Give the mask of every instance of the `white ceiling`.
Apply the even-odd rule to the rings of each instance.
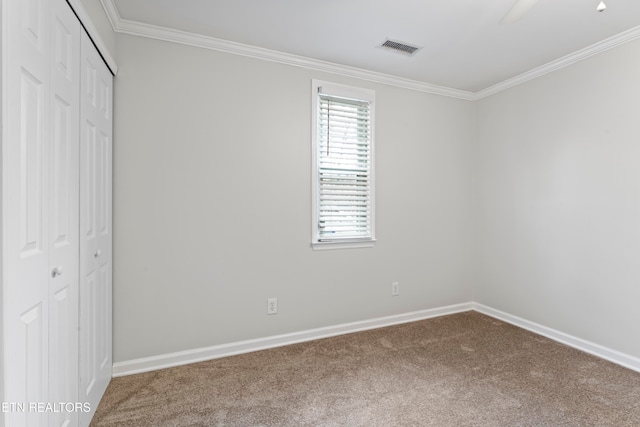
[[[500,20],[516,0],[262,0],[102,0],[116,27],[128,28],[145,24],[180,31],[374,72],[437,86],[476,93],[587,48],[598,51],[594,45],[626,33],[640,38],[640,0],[605,0],[608,9],[602,13],[595,12],[599,0],[540,0],[522,19],[510,24],[499,24]],[[376,47],[388,38],[423,47],[418,53],[411,57]]]

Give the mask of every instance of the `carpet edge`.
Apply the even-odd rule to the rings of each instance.
[[[360,321],[279,335],[200,348],[113,363],[113,377],[117,377],[152,371],[272,348],[340,335],[374,329],[468,311],[475,311],[524,329],[548,338],[637,372],[640,372],[640,358],[611,349],[548,327],[475,302],[464,303]]]
[[[505,322],[553,340],[592,355],[632,370],[640,373],[640,358],[582,339],[548,327],[478,303],[471,302],[472,310]]]
[[[473,310],[473,302],[464,303],[377,318],[330,326],[249,340],[235,342],[207,347],[117,362],[113,364],[112,376],[117,377],[152,371],[246,353],[340,335],[385,327]]]

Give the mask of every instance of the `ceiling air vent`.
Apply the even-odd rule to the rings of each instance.
[[[386,41],[379,46],[379,47],[387,49],[408,55],[412,55],[421,49],[421,47],[417,47],[397,41],[391,40],[386,40]]]

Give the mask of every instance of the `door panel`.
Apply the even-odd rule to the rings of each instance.
[[[2,112],[2,239],[2,318],[4,348],[3,401],[20,404],[28,410],[1,413],[0,426],[75,426],[88,424],[111,377],[111,173],[112,131],[111,126],[112,76],[65,0],[2,0],[2,65],[4,108]],[[47,402],[89,402],[92,413],[29,411],[30,405]]]
[[[95,189],[96,201],[96,218],[95,218],[98,234],[103,239],[108,237],[110,233],[110,218],[109,203],[107,195],[110,179],[108,172],[109,163],[110,137],[101,131],[96,143],[95,152],[95,173],[96,185]]]
[[[30,409],[34,405],[50,402],[77,402],[77,386],[78,295],[79,145],[80,24],[64,0],[4,0],[3,4],[5,51],[3,57],[4,87],[7,109],[3,112],[4,130],[2,143],[5,160],[2,178],[4,182],[3,203],[4,231],[3,318],[5,350],[4,369],[4,401],[20,403],[25,410],[2,414],[7,426],[76,426],[78,421],[77,413],[49,413]]]
[[[111,122],[112,76],[88,39],[83,36],[81,67],[82,90],[81,97],[81,116],[80,219],[80,334],[80,399],[89,402],[94,411],[111,377],[112,355],[111,337],[112,329],[111,303],[112,299],[111,253],[112,243],[111,223],[112,177],[112,126]],[[89,414],[81,414],[81,425],[84,416]]]
[[[52,178],[49,183],[52,191],[55,195],[52,199],[52,210],[53,220],[51,224],[52,228],[53,247],[59,249],[71,244],[72,236],[70,236],[73,226],[70,221],[73,214],[70,208],[72,203],[69,183],[73,180],[73,158],[73,148],[69,146],[71,137],[69,123],[72,119],[71,105],[56,95],[54,99],[53,113],[52,152]]]
[[[47,37],[49,33],[48,28],[49,11],[47,7],[43,7],[42,0],[24,0],[20,13],[13,16],[21,17],[19,21],[22,27],[24,40],[31,43],[34,48],[39,51],[41,55],[47,55],[48,49]]]
[[[55,293],[50,303],[50,346],[49,350],[50,364],[50,402],[77,402],[77,389],[78,385],[77,362],[77,303],[76,292],[71,286],[67,286]],[[78,415],[73,412],[59,412],[51,414],[50,426],[75,426],[78,422]],[[72,349],[76,349],[76,355],[71,354]]]
[[[97,283],[95,271],[91,271],[86,276],[82,276],[81,285],[80,320],[81,327],[80,336],[80,392],[83,399],[93,394],[94,386],[97,380],[96,355],[97,339],[98,335],[95,329],[96,301],[96,289]]]
[[[24,402],[28,409],[29,402],[45,402],[47,384],[46,380],[47,358],[46,323],[47,311],[41,302],[20,315],[20,332],[14,336],[15,347],[12,353],[23,361],[19,365],[12,368],[15,380],[21,382],[12,384],[11,390],[22,399],[16,402]],[[44,414],[28,411],[23,413],[17,412],[8,414],[13,417],[11,425],[46,426]]]
[[[52,96],[50,133],[52,138],[49,156],[50,171],[49,188],[49,221],[50,229],[49,270],[60,269],[60,274],[49,276],[49,351],[50,375],[49,402],[78,402],[78,347],[79,209],[80,59],[81,27],[74,14],[63,0],[54,0],[52,4],[52,42],[50,57]],[[49,425],[70,427],[78,425],[79,418],[77,412],[66,412],[50,413]]]
[[[25,70],[21,70],[19,98],[20,112],[19,144],[20,156],[20,219],[20,230],[21,258],[25,259],[43,254],[45,226],[44,222],[46,189],[44,179],[44,172],[45,142],[43,132],[43,125],[46,87],[44,82]]]
[[[105,373],[107,370],[111,378],[111,361],[112,355],[111,342],[103,338],[111,335],[111,314],[110,305],[106,303],[111,300],[111,286],[110,275],[111,271],[110,264],[104,262],[105,256],[98,265],[98,279],[96,292],[98,301],[100,302],[96,308],[96,335],[101,338],[96,344],[96,353],[99,372]]]
[[[49,129],[50,80],[48,55],[50,26],[48,20],[51,2],[47,0],[13,1],[3,2],[3,48],[3,71],[6,84],[3,93],[10,108],[3,111],[3,210],[3,316],[5,348],[4,363],[4,401],[24,403],[44,401],[48,396],[48,337],[49,225],[48,221]],[[46,425],[46,418],[37,412],[16,411],[3,414],[7,426],[35,426]],[[6,19],[7,15],[16,19]]]

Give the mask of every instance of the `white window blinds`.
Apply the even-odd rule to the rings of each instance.
[[[318,86],[316,127],[317,137],[316,146],[317,178],[316,199],[316,217],[317,221],[316,242],[329,242],[373,240],[373,145],[372,102],[367,99],[359,99],[341,96],[333,91],[325,91],[322,86]]]

